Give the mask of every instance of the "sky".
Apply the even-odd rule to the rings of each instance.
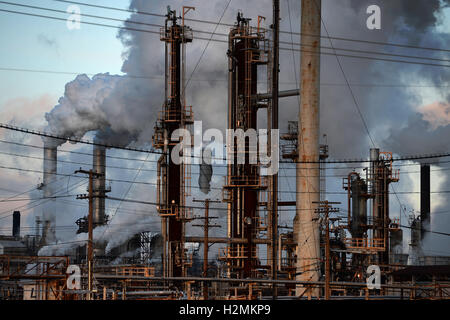
[[[111,128],[114,133],[109,138],[124,144],[148,147],[157,113],[162,103],[163,46],[157,35],[114,28],[82,24],[80,29],[69,30],[65,21],[55,20],[0,11],[0,122],[94,140],[96,130]],[[338,57],[323,54],[321,65],[321,134],[327,134],[331,158],[367,158],[372,145],[368,132],[376,146],[397,156],[449,151],[450,73],[448,68]],[[404,0],[322,0],[322,35],[373,41],[400,43],[423,47],[450,48],[450,1],[428,0],[409,1]],[[187,48],[187,74],[193,77],[187,88],[187,100],[192,104],[197,119],[203,120],[206,128],[225,128],[227,98],[226,83],[226,44],[197,40]],[[194,5],[197,10],[189,12],[188,17],[218,22],[229,1],[173,0],[169,1],[119,0],[114,1],[84,0],[91,4],[165,14],[167,5],[179,11],[182,5]],[[418,162],[411,162],[402,168],[401,179],[395,186],[400,200],[392,199],[391,216],[400,216],[405,224],[409,213],[419,211],[419,196],[400,191],[419,191]],[[371,45],[323,38],[322,46],[437,58],[450,60],[448,52]],[[1,169],[0,195],[2,199],[33,188],[40,182],[41,174]],[[264,27],[271,24],[271,0],[237,1],[233,0],[225,11],[221,22],[234,23],[237,11],[241,10],[256,23],[258,15],[265,16]],[[107,165],[125,166],[133,170],[109,170],[107,178],[132,180],[136,173],[139,181],[155,181],[154,162],[124,161],[110,158]],[[107,232],[112,236],[124,233],[124,238],[136,230],[120,227],[119,223],[133,223],[146,208],[135,204],[119,204],[110,202],[107,206],[118,228],[110,227]],[[298,81],[299,52],[281,50],[280,55],[280,89],[284,90],[296,88]],[[80,5],[81,13],[162,25],[162,18]],[[300,1],[281,0],[281,30],[299,32]],[[130,185],[114,182],[112,195],[154,201],[154,188],[150,185]],[[447,232],[450,228],[450,213],[437,213],[445,210],[449,200],[444,194],[432,194],[432,211],[436,211],[433,230]],[[41,160],[5,155],[0,156],[1,166],[28,168],[37,171],[43,169]],[[286,130],[287,121],[298,118],[298,97],[281,100],[280,122],[282,130]],[[447,166],[443,162],[432,167],[432,190],[450,190]],[[70,199],[69,214],[59,217],[59,226],[71,225],[86,212],[86,206],[75,205],[76,200]],[[9,233],[11,209],[28,203],[24,202],[0,203],[0,232]],[[43,145],[39,137],[1,130],[0,139],[35,145]],[[370,30],[366,27],[367,7],[375,3],[381,7],[381,30]],[[70,14],[47,11],[0,3],[0,9],[52,16],[66,19]],[[41,150],[0,142],[2,152],[42,157]],[[65,11],[70,4],[56,1],[10,1],[15,3]],[[448,236],[430,239],[429,252],[450,254]],[[293,200],[295,187],[294,177],[283,178],[283,200]],[[89,163],[90,156],[60,152],[60,160]],[[24,211],[26,225],[32,228],[34,216],[40,214],[38,206]],[[342,192],[342,179],[329,177],[327,184],[329,191]],[[65,143],[60,149],[89,153],[92,147]],[[108,155],[145,159],[146,155],[108,150]],[[81,17],[82,21],[124,26],[123,22]],[[214,31],[216,25],[191,22],[194,30]],[[59,162],[58,171],[72,173],[79,165]],[[281,42],[299,42],[300,36],[281,33]],[[292,222],[293,212],[287,212],[279,219],[284,223]],[[216,174],[211,185],[218,189],[224,178]],[[75,238],[72,228],[59,236],[65,240]],[[121,78],[124,74],[149,76],[145,79]],[[342,170],[329,170],[329,175],[342,175],[352,167]],[[279,176],[293,176],[294,170],[282,169]],[[127,27],[158,30],[153,27],[135,25],[128,22]],[[340,195],[330,195],[330,200],[346,201]],[[219,26],[216,33],[228,33],[228,27]],[[218,198],[222,193],[214,189],[208,196]],[[30,198],[39,197],[39,191],[33,190]],[[66,187],[76,182],[62,179]],[[195,36],[208,38],[209,34],[194,33]],[[28,69],[36,72],[14,71],[9,69]],[[400,202],[406,209],[406,213],[400,214]],[[157,221],[152,218],[149,223],[158,228]],[[72,191],[84,192],[85,185]],[[406,242],[410,232],[404,229]],[[68,202],[58,201],[63,208]],[[351,86],[351,92],[346,84],[347,79]],[[223,211],[216,214],[223,218]],[[290,44],[281,44],[288,49]]]

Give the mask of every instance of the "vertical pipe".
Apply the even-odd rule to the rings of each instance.
[[[205,199],[205,209],[204,230],[204,252],[203,277],[207,279],[208,263],[208,255],[209,243],[208,239],[209,235],[209,199]],[[203,282],[203,296],[204,300],[208,300],[208,286],[207,282]]]
[[[273,0],[273,60],[272,65],[273,69],[272,74],[272,117],[271,130],[278,130],[278,109],[279,75],[279,25],[280,5],[279,0]],[[278,232],[278,174],[276,173],[272,175],[271,212],[271,227],[272,249],[272,279],[277,280],[277,268]],[[275,283],[273,285],[273,298],[275,299],[277,295],[277,287]],[[271,141],[271,143],[278,145],[278,142]]]
[[[299,108],[298,153],[299,157],[296,166],[296,184],[297,188],[296,201],[296,215],[294,221],[294,239],[297,243],[297,279],[303,281],[318,281],[320,274],[320,237],[318,219],[318,215],[316,211],[317,205],[313,203],[320,201],[320,182],[318,165],[319,159],[319,111],[320,89],[320,44],[321,22],[321,0],[302,0],[301,23],[301,31],[303,35],[301,39],[301,46],[308,48],[308,52],[302,52],[300,60],[300,76],[301,80],[300,93],[301,98]],[[304,287],[298,287],[295,295],[302,295],[308,290],[308,294],[319,296],[319,290],[315,288],[308,289]]]
[[[94,199],[93,190],[93,170],[89,170],[89,185],[88,189],[89,193],[89,203],[88,226],[88,281],[88,300],[92,300],[92,284],[93,276],[92,278],[93,272],[93,197]]]
[[[373,233],[372,238],[379,238],[381,233],[377,230],[379,222],[379,201],[382,191],[380,188],[378,181],[378,169],[379,153],[379,149],[375,148],[371,148],[370,151],[371,170],[370,179],[371,189],[370,187],[372,198],[372,223],[374,227],[372,231]]]
[[[93,183],[93,191],[95,196],[93,200],[94,213],[93,214],[93,223],[94,227],[105,224],[105,198],[106,176],[106,149],[104,146],[94,145],[93,148],[93,171],[101,176],[95,176]]]
[[[420,188],[421,192],[420,197],[420,206],[421,228],[421,237],[423,240],[424,236],[425,230],[429,229],[430,219],[430,166],[427,164],[422,164],[420,172]]]
[[[12,236],[15,237],[20,237],[20,220],[21,214],[20,216],[20,211],[14,211],[13,214],[13,219]]]
[[[330,299],[330,280],[331,282],[330,275],[330,242],[329,231],[330,233],[329,224],[329,206],[327,202],[325,212],[326,216],[325,219],[326,227],[326,231],[325,238],[326,236],[325,247],[326,245],[325,252],[326,256],[325,267],[325,299],[328,300]]]

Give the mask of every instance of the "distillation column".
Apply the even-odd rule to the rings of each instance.
[[[158,161],[158,188],[157,193],[158,211],[162,219],[161,226],[164,241],[163,260],[163,272],[165,276],[186,276],[187,259],[185,255],[184,238],[185,234],[184,230],[188,209],[185,205],[186,185],[190,178],[187,174],[187,164],[175,162],[171,157],[172,151],[177,144],[181,142],[181,139],[172,139],[172,135],[175,130],[185,128],[193,123],[193,118],[191,107],[186,107],[184,103],[184,79],[182,70],[184,70],[183,48],[185,43],[192,42],[192,30],[186,26],[178,24],[176,14],[169,6],[165,27],[161,29],[161,41],[165,41],[166,63],[165,100],[156,125],[153,140],[154,147],[165,152]]]
[[[229,33],[229,88],[228,129],[237,134],[227,138],[227,148],[228,158],[232,158],[232,164],[228,165],[227,181],[224,187],[226,196],[224,200],[228,202],[228,238],[244,239],[244,243],[230,243],[222,256],[227,262],[231,277],[242,278],[254,277],[258,265],[257,246],[255,240],[260,220],[258,209],[259,197],[259,191],[266,188],[262,181],[258,163],[251,161],[251,158],[256,156],[256,147],[257,139],[255,133],[255,140],[245,138],[247,133],[256,132],[257,126],[257,113],[258,107],[255,97],[257,93],[257,69],[258,65],[267,63],[259,43],[264,41],[264,34],[257,29],[249,26],[250,19],[243,18],[239,13],[236,25]],[[240,129],[244,136],[239,139],[237,133]],[[241,150],[238,146],[239,143],[245,143],[245,147]],[[238,163],[238,157],[243,157],[244,163]]]

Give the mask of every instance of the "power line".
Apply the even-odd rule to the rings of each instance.
[[[334,50],[351,52],[371,54],[375,54],[379,55],[400,57],[412,59],[431,60],[433,61],[450,62],[448,59],[443,59],[427,57],[405,55],[381,52],[351,49],[344,48],[328,47],[321,46],[322,49],[330,49]],[[79,13],[80,16],[85,17],[114,21],[131,24],[143,25],[147,26],[160,28],[165,27],[161,25],[130,20],[128,19],[126,20],[102,16]],[[228,34],[218,33],[216,31],[230,3],[229,2],[215,27],[214,31],[210,32],[206,31],[193,29],[193,32],[198,33],[210,34],[211,36],[199,60],[200,61],[205,51],[212,39],[214,35],[228,37]],[[28,5],[13,3],[4,1],[0,1],[1,4],[13,5],[16,6],[41,10],[66,14],[67,12],[62,10]],[[291,42],[281,41],[280,40],[280,44],[285,44],[292,45],[292,50],[294,45],[299,46],[306,46],[300,43],[295,43],[292,38],[293,34],[291,33]],[[191,75],[197,70],[198,62]],[[290,21],[291,32],[292,32],[292,26]],[[187,81],[186,88],[190,81]],[[290,11],[289,13],[289,20],[290,18]]]
[[[90,76],[94,76],[98,74],[82,72],[60,71],[52,70],[34,69],[20,68],[0,67],[1,72],[2,71],[23,72],[36,73],[52,74],[73,75],[77,75],[84,74]],[[350,85],[353,87],[368,87],[391,88],[405,87],[418,88],[443,88],[450,87],[450,85],[436,85],[414,84],[365,84],[351,83]],[[128,78],[149,79],[159,79],[163,80],[165,78],[162,76],[144,76],[125,74],[121,74],[120,77]],[[223,79],[194,79],[194,78],[190,81],[207,82],[226,82],[229,80]],[[321,86],[327,87],[342,86],[348,86],[344,83],[321,83]],[[296,84],[296,81],[280,81],[280,84]]]
[[[387,42],[373,41],[367,40],[355,39],[343,37],[333,37],[313,35],[307,34],[303,34],[299,32],[285,31],[281,30],[280,33],[292,35],[302,36],[317,37],[330,39],[350,42],[363,43],[367,44],[389,46],[405,48],[414,49],[428,50],[433,51],[437,51],[450,52],[449,49],[426,47],[406,44]],[[131,10],[114,7],[97,5],[86,3],[74,1],[60,0],[53,0],[57,2],[76,4],[85,6],[98,8],[131,13],[138,14],[147,15],[156,17],[165,18],[165,15],[141,11],[135,10]],[[185,18],[186,21],[189,21],[216,25],[218,22],[213,21]],[[219,25],[229,27],[234,27],[234,24],[220,22]],[[267,31],[267,29],[261,28],[263,29]]]
[[[116,159],[118,160],[135,161],[152,163],[156,163],[158,160],[139,159],[137,158],[121,157],[109,155],[106,155],[106,158]],[[0,143],[10,144],[15,145],[33,148],[42,149],[46,147],[3,140],[0,139]],[[344,170],[363,169],[367,166],[336,167],[331,167],[329,166],[323,169],[332,170]],[[58,149],[58,153],[62,152],[89,156],[92,157],[92,153],[88,153],[84,152],[60,149]],[[0,152],[0,154],[12,155],[29,158],[42,159],[42,158],[25,155],[13,154],[12,153]],[[402,167],[406,167],[422,165],[419,163],[413,163],[411,164],[397,164],[395,168]],[[74,163],[72,164],[92,165],[89,163],[85,163],[70,161],[61,160],[57,160],[57,162]],[[431,165],[436,164],[436,165],[441,164],[450,163],[450,161],[438,161],[434,162],[427,162]],[[107,165],[106,167],[111,168],[121,168],[133,170],[138,170],[138,168],[119,167]],[[439,169],[430,170],[433,172],[444,171],[450,170],[450,168],[443,168]],[[325,177],[346,177],[347,173],[342,175],[325,175]],[[281,169],[286,170],[296,170],[296,167],[280,167]],[[420,173],[420,171],[401,171],[402,174],[407,173]],[[293,162],[281,162],[284,164],[296,164]],[[142,169],[142,171],[156,171],[151,169]],[[295,177],[295,175],[285,175],[285,177]],[[221,168],[225,168],[225,166],[215,166]],[[214,173],[214,175],[220,175],[222,174]]]
[[[0,199],[0,203],[12,202],[27,201],[33,201],[49,199],[56,199],[70,197],[76,196],[76,194],[72,194],[70,195],[51,196],[36,198],[28,198],[10,199]]]
[[[419,62],[400,60],[379,58],[364,56],[360,56],[341,54],[337,54],[338,56],[350,58],[363,59],[375,60],[388,62],[401,63],[422,65],[440,67],[450,67],[450,65]],[[89,25],[106,27],[139,32],[144,32],[154,34],[161,34],[157,31],[139,29],[128,27],[123,27],[98,23],[84,21],[80,21],[80,23]],[[50,19],[62,21],[68,21],[64,18],[60,18],[51,16],[47,16],[38,14],[27,13],[23,12],[10,10],[0,9],[0,12],[2,12],[18,14],[37,17]],[[211,39],[199,37],[196,37],[197,40],[214,41],[216,42],[227,43],[227,40]],[[280,47],[280,50],[290,51],[307,52],[312,52],[306,50],[300,49],[284,48]],[[336,53],[321,52],[320,55],[336,55]],[[347,50],[352,50],[350,49],[344,49]]]
[[[47,133],[18,127],[6,124],[0,123],[0,128],[31,134],[45,137],[63,141],[64,142],[69,142],[86,144],[95,146],[99,146],[107,148],[121,149],[122,150],[139,152],[143,153],[162,154],[162,152],[158,152],[153,150],[146,149],[142,149],[130,147],[117,146],[85,140],[72,138],[73,137],[63,137],[52,134]]]
[[[368,127],[360,108],[357,101],[354,93],[350,85],[347,77],[345,73],[342,65],[338,56],[336,54],[336,60],[343,76],[348,88],[353,100],[355,106],[358,112],[363,124],[369,138],[373,146],[374,147],[375,147],[375,143],[371,135]],[[328,38],[331,46],[332,48],[334,47],[332,42],[330,38],[329,39],[329,34],[324,21],[321,16],[321,21]],[[318,6],[316,1],[314,1],[315,5]],[[333,51],[335,52],[334,48]]]
[[[185,90],[188,86],[193,75],[197,69],[209,45],[216,31],[226,12],[232,0],[229,0],[220,17],[212,33],[211,32],[211,36],[204,48],[192,72],[191,73],[189,78],[186,84],[183,89],[183,92],[185,92]]]
[[[0,220],[13,215],[11,214],[5,216],[1,216],[6,213],[20,209],[28,206],[25,211],[30,210],[38,206],[46,203],[50,201],[51,200],[46,200],[42,201],[40,200],[36,200],[24,205],[22,205],[18,207],[0,212]],[[82,185],[87,183],[88,182],[83,180],[73,184],[70,188],[67,189],[67,192],[71,191],[81,186]],[[57,195],[60,191],[56,191],[58,192],[53,193],[53,195]],[[32,205],[31,207],[29,206]]]
[[[133,183],[129,185],[129,186],[124,196],[124,197],[128,196],[129,193],[133,185],[136,181],[137,178],[141,171],[139,169],[138,173],[137,171],[133,180]],[[116,215],[118,210],[120,207],[122,203],[122,201],[121,201],[116,208],[114,213],[110,221],[112,222],[112,221]],[[109,224],[108,224],[101,236],[100,239],[104,236],[106,231],[108,228]],[[142,163],[140,168],[141,170],[144,164],[145,163]],[[150,154],[147,154],[147,160],[149,155]],[[158,189],[157,192],[159,192]]]
[[[22,128],[8,124],[0,123],[0,128],[41,136],[47,137],[55,139],[77,143],[100,146],[107,148],[124,150],[144,153],[163,154],[163,153],[152,150],[120,146],[108,144],[105,144],[79,139],[63,137],[39,131]],[[405,156],[391,159],[392,162],[401,161],[409,161],[429,159],[437,158],[450,157],[450,152],[445,153],[427,154]],[[298,161],[295,163],[319,163],[317,164],[326,163],[369,163],[376,162],[379,160],[361,159],[335,159],[337,160],[317,161]],[[226,157],[221,158],[211,158],[218,160],[227,161]],[[279,163],[286,163],[293,164],[291,161],[279,161]],[[196,156],[190,156],[190,158],[201,158]]]
[[[435,231],[423,229],[420,229],[426,232],[437,234],[441,235],[450,236],[450,233],[447,233]],[[400,227],[402,227],[410,229],[417,229],[409,226],[401,225],[400,225]]]

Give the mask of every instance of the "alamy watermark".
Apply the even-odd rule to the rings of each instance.
[[[380,30],[381,28],[381,10],[379,6],[377,5],[371,5],[367,7],[366,13],[370,15],[367,19],[366,21],[366,25],[369,30]]]
[[[367,276],[366,282],[367,288],[371,290],[376,289],[381,289],[381,271],[379,266],[375,265],[371,265],[367,268],[367,272],[368,278]]]
[[[69,275],[66,281],[67,289],[70,290],[80,290],[81,288],[81,270],[79,266],[77,265],[69,265],[66,271],[67,275],[68,273]]]
[[[269,139],[268,129],[249,129],[245,131],[241,129],[226,129],[225,138],[221,130],[213,128],[206,130],[203,134],[202,125],[202,121],[194,121],[194,132],[193,137],[189,130],[180,128],[174,131],[170,137],[171,141],[179,141],[173,148],[170,156],[173,163],[178,164],[198,164],[202,163],[209,164],[260,164],[262,167],[261,175],[273,175],[278,173],[279,165],[279,129],[270,130],[270,140]],[[224,156],[224,139],[226,143],[226,151]],[[211,157],[203,156],[210,153]],[[204,147],[203,142],[209,143]],[[269,145],[268,141],[270,141],[270,152],[268,147]]]
[[[69,15],[69,16],[66,21],[67,28],[70,30],[75,30],[75,29],[79,30],[81,27],[81,10],[79,6],[77,5],[70,5],[66,10],[66,11]]]

